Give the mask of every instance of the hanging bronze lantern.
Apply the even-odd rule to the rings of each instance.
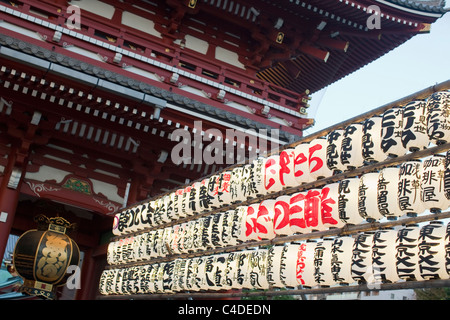
[[[13,258],[14,266],[18,273],[24,279],[24,283],[19,290],[26,294],[43,297],[49,299],[55,299],[56,295],[56,288],[65,284],[70,274],[67,274],[67,269],[73,265],[78,266],[79,262],[80,252],[78,246],[70,237],[66,235],[66,231],[72,230],[75,225],[60,217],[50,218],[43,215],[39,215],[34,219],[38,224],[38,229],[25,232],[18,240],[14,250]]]

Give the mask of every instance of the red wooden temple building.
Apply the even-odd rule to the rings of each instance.
[[[106,247],[111,234],[112,216],[120,208],[168,191],[225,167],[227,154],[222,154],[223,163],[192,162],[174,163],[170,154],[177,142],[171,138],[177,128],[203,137],[208,129],[218,129],[225,136],[226,129],[233,129],[237,138],[222,141],[248,153],[259,148],[251,138],[238,144],[239,132],[257,134],[259,143],[266,141],[268,148],[293,142],[301,138],[304,130],[315,122],[307,116],[309,95],[368,64],[418,34],[430,32],[430,25],[444,14],[443,1],[355,0],[246,0],[131,0],[87,0],[77,1],[55,0],[0,0],[0,257],[4,253],[9,234],[18,235],[36,226],[32,218],[41,212],[49,216],[62,216],[79,226],[72,236],[83,252],[81,287],[71,298],[91,299],[96,297],[99,276],[106,262]],[[195,138],[189,146],[195,154],[208,148],[208,143],[196,143]],[[241,161],[234,152],[232,161]],[[202,127],[196,126],[195,121],[201,121]]]

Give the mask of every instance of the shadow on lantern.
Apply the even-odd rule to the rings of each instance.
[[[48,299],[56,299],[56,288],[64,285],[70,276],[67,271],[70,266],[79,265],[80,253],[78,245],[65,233],[74,229],[75,225],[61,217],[49,218],[43,215],[39,215],[34,218],[38,225],[37,230],[29,230],[22,235],[17,242],[14,251],[13,257],[14,267],[17,272],[23,279],[25,283],[19,288],[20,292],[30,295],[42,297]]]

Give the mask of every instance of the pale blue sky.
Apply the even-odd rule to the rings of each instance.
[[[355,116],[401,98],[433,85],[450,79],[450,11],[433,24],[430,33],[418,35],[392,51],[361,69],[320,91],[312,95],[310,103],[309,117],[316,119],[316,125],[305,132],[305,136],[351,118]]]

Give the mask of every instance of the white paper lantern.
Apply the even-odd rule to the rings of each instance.
[[[444,242],[445,242],[446,261],[446,269],[449,276],[450,276],[450,223],[448,223],[447,226],[446,230],[446,234]]]
[[[278,192],[283,189],[283,185],[280,178],[280,173],[281,169],[280,162],[280,155],[272,155],[265,160],[264,165],[264,186],[266,194]]]
[[[360,183],[359,178],[347,178],[349,179],[344,179],[339,182],[339,216],[342,221],[347,224],[358,224],[366,220],[359,214],[358,205],[358,200],[359,187]]]
[[[370,283],[374,282],[373,270],[372,257],[373,233],[359,233],[355,238],[352,253],[352,258],[351,271],[352,277],[356,282],[360,283]]]
[[[143,229],[154,226],[155,224],[153,214],[154,216],[154,210],[152,206],[151,207],[152,202],[150,201],[149,201],[142,204],[141,222],[143,226]]]
[[[129,214],[130,212],[130,217],[129,224],[127,229],[129,233],[137,232],[138,231],[142,229],[142,227],[140,223],[141,219],[141,206],[138,205],[138,206],[133,207],[128,209]]]
[[[122,231],[123,227],[120,227],[119,229],[120,223],[120,217],[122,214],[123,213],[118,213],[114,215],[113,222],[112,231],[113,235],[118,236],[122,234]]]
[[[422,177],[422,164],[420,160],[413,160],[404,162],[400,166],[399,178],[398,191],[398,199],[399,209],[404,213],[410,216],[414,216],[422,213],[425,209],[424,205],[422,202],[420,194],[420,188]]]
[[[316,285],[325,286],[329,286],[334,285],[334,281],[332,272],[331,267],[331,260],[333,241],[332,239],[322,239],[316,242],[314,257],[314,262],[315,270],[314,274]]]
[[[450,141],[450,114],[449,110],[450,106],[450,92],[444,91],[434,93],[429,97],[427,101],[428,117],[428,134],[429,138],[433,143],[438,144],[442,144]]]
[[[298,185],[300,185],[311,181],[309,170],[309,143],[301,143],[294,148],[295,155],[294,162],[294,176],[296,180]]]
[[[377,195],[378,199],[378,209],[381,214],[389,219],[395,220],[400,216],[404,213],[400,210],[398,198],[398,188],[400,168],[396,167],[388,167],[381,170],[379,174]]]
[[[200,212],[206,212],[211,210],[212,208],[212,199],[209,193],[209,178],[205,179],[204,179],[200,182],[199,193],[197,196],[198,198],[198,202],[200,210]]]
[[[289,224],[290,228],[293,233],[306,233],[310,232],[310,228],[307,226],[304,214],[304,210],[306,197],[307,192],[301,192],[292,195],[290,199],[290,215]]]
[[[209,280],[215,279],[214,280],[214,289],[217,290],[227,290],[231,288],[226,281],[225,277],[227,266],[227,260],[228,254],[226,253],[222,253],[224,254],[220,254],[214,255],[213,272],[213,278]]]
[[[297,273],[298,271],[298,267],[299,251],[302,244],[290,243],[284,246],[281,253],[280,262],[280,269],[279,276],[284,286],[291,288],[297,288],[300,284]]]
[[[223,241],[224,217],[224,213],[221,212],[214,215],[213,222],[213,234],[214,238],[213,243],[215,247],[222,247],[225,245]]]
[[[233,289],[238,288],[238,284],[236,279],[238,270],[238,254],[235,252],[230,252],[226,254],[226,267],[225,272],[223,278],[223,287],[227,289]]]
[[[280,175],[279,173],[280,182],[284,188],[290,187],[294,187],[298,185],[297,181],[295,177],[295,148],[285,149],[285,150],[281,151],[279,158],[280,168]]]
[[[241,190],[242,186],[241,186],[244,180],[244,176],[243,174],[244,168],[243,166],[239,166],[230,171],[232,172],[230,184],[231,202],[234,203],[238,203],[247,200],[245,195],[244,194]]]
[[[418,240],[419,254],[419,268],[421,275],[425,280],[438,279],[448,279],[449,275],[447,272],[446,245],[446,226],[440,221],[433,221],[421,228]]]
[[[248,263],[249,259],[247,259],[247,257],[248,251],[238,251],[240,252],[236,252],[237,269],[235,283],[234,282],[235,289],[240,289],[244,288],[244,282],[246,281],[248,268]]]
[[[242,288],[249,289],[253,289],[253,285],[251,277],[251,271],[250,260],[254,250],[247,250],[240,253],[239,260],[238,282],[241,286]]]
[[[163,269],[162,279],[163,291],[165,293],[173,293],[173,268],[175,264],[175,261],[169,261],[164,264]]]
[[[175,206],[174,208],[175,202],[174,203],[175,197],[175,193],[169,193],[168,195],[164,196],[164,200],[166,209],[166,213],[170,221],[171,221],[175,220],[179,218],[178,214],[175,211]],[[145,211],[144,208],[142,208],[142,215]]]
[[[230,204],[232,200],[231,192],[230,187],[231,175],[231,171],[223,171],[219,176],[219,183],[218,196],[219,198],[220,206],[224,206]]]
[[[318,231],[326,229],[322,221],[322,189],[311,189],[306,191],[303,211],[304,213],[304,217],[306,225],[311,231]]]
[[[343,166],[340,160],[340,155],[342,143],[343,137],[344,139],[345,130],[340,129],[332,131],[328,134],[327,139],[327,165],[331,170],[336,171],[341,171],[345,170],[345,166]]]
[[[248,269],[248,275],[249,275],[248,279],[250,283],[250,287],[253,289],[269,289],[269,283],[267,279],[267,269],[268,249],[259,249],[251,252],[251,254],[247,257],[249,258]]]
[[[379,173],[377,172],[370,172],[364,174],[360,177],[360,181],[358,197],[358,206],[359,214],[365,219],[370,222],[376,221],[384,217],[379,211],[377,201],[377,193]]]
[[[362,166],[364,163],[364,159],[362,153],[362,140],[364,125],[359,123],[355,123],[347,126],[345,130],[344,137],[341,144],[340,157],[340,163],[344,166],[345,170],[351,170],[358,167]]]
[[[324,178],[333,175],[333,170],[328,167],[327,160],[327,149],[328,143],[326,138],[322,137],[312,140],[309,144],[309,152],[308,161],[310,177],[313,180]]]
[[[444,181],[444,191],[446,198],[450,200],[450,150],[446,152],[445,158],[445,162]]]
[[[224,244],[224,246],[231,245],[232,239],[233,220],[234,216],[234,210],[229,210],[223,213],[223,222],[222,229],[223,227],[222,236],[222,241]]]
[[[193,264],[196,271],[196,274],[193,275],[193,290],[197,291],[202,290],[207,290],[209,287],[207,283],[206,276],[206,265],[207,257],[203,256],[198,257],[194,258]]]
[[[321,217],[322,223],[325,228],[341,228],[346,224],[341,220],[339,216],[339,182],[335,183],[327,184],[322,188],[321,195]]]
[[[396,250],[397,231],[392,229],[393,230],[380,230],[375,233],[373,239],[372,253],[372,257],[374,277],[375,281],[380,282],[397,282],[399,279],[397,272],[396,264],[397,260],[396,255]]]
[[[313,287],[316,285],[314,272],[315,273],[314,257],[316,245],[315,241],[308,241],[300,244],[300,245],[297,251],[297,256],[295,261],[297,282],[304,287],[309,288]]]
[[[406,153],[406,149],[403,145],[401,137],[402,137],[402,128],[403,112],[403,108],[399,107],[394,107],[384,112],[383,117],[382,123],[381,142],[381,147],[384,153],[392,157],[402,156]]]
[[[419,281],[423,279],[420,273],[419,266],[419,252],[418,241],[420,233],[420,228],[416,225],[409,225],[399,230],[397,234],[396,251],[396,266],[398,277],[403,280],[414,280]]]
[[[219,208],[221,204],[219,200],[219,195],[220,179],[220,175],[212,175],[208,180],[208,193],[210,201],[210,204],[211,208],[215,209]]]
[[[364,121],[364,124],[362,140],[362,153],[365,163],[371,163],[380,162],[385,160],[387,156],[383,151],[381,147],[381,136],[383,116],[374,116],[369,118]]]
[[[281,275],[281,260],[283,253],[284,245],[275,245],[270,248],[268,252],[267,273],[267,279],[270,286],[274,287],[281,288],[285,286],[282,280]]]
[[[259,204],[252,204],[248,206],[247,207],[246,221],[245,228],[245,241],[256,240],[258,239],[257,222],[259,208]]]
[[[403,113],[402,142],[405,149],[413,152],[427,148],[430,142],[428,135],[427,128],[427,123],[428,113],[427,106],[426,102],[422,101],[412,101],[407,104],[404,107]]]
[[[122,269],[118,269],[114,280],[114,287],[112,291],[113,294],[119,294],[119,295],[127,293],[126,292],[126,287],[123,286],[124,282],[123,280],[124,278],[125,268],[120,268]]]
[[[351,271],[352,259],[354,240],[352,237],[342,236],[344,237],[336,237],[333,242],[331,250],[331,271],[334,282],[338,284],[351,284],[354,282]]]
[[[203,224],[203,220],[199,219],[198,219],[192,222],[192,227],[193,233],[192,231],[193,243],[193,249],[192,249],[194,252],[202,250],[204,250],[203,243],[203,236],[202,238],[203,233],[203,229],[204,225]]]
[[[448,208],[450,204],[450,200],[446,197],[444,177],[445,177],[446,165],[445,156],[437,154],[423,160],[422,165],[421,197],[424,207],[432,212],[439,212]]]
[[[258,239],[273,239],[276,235],[274,229],[274,223],[273,221],[275,213],[275,206],[276,200],[268,199],[270,200],[265,200],[261,202],[258,208],[258,211],[256,223],[256,228],[258,236]]]
[[[289,221],[290,217],[290,202],[291,196],[281,196],[276,199],[276,201],[274,205],[274,209],[273,226],[275,234],[280,235],[290,235],[293,233],[290,227]]]
[[[245,194],[247,198],[253,198],[265,195],[267,191],[265,187],[266,180],[265,179],[265,172],[266,170],[265,165],[267,159],[262,157],[258,157],[252,161],[252,164],[244,166],[243,173],[246,179],[244,194]]]
[[[174,200],[173,209],[178,218],[182,218],[186,217],[186,215],[183,211],[182,209],[183,205],[183,198],[184,188],[182,189],[177,189],[174,193]]]

